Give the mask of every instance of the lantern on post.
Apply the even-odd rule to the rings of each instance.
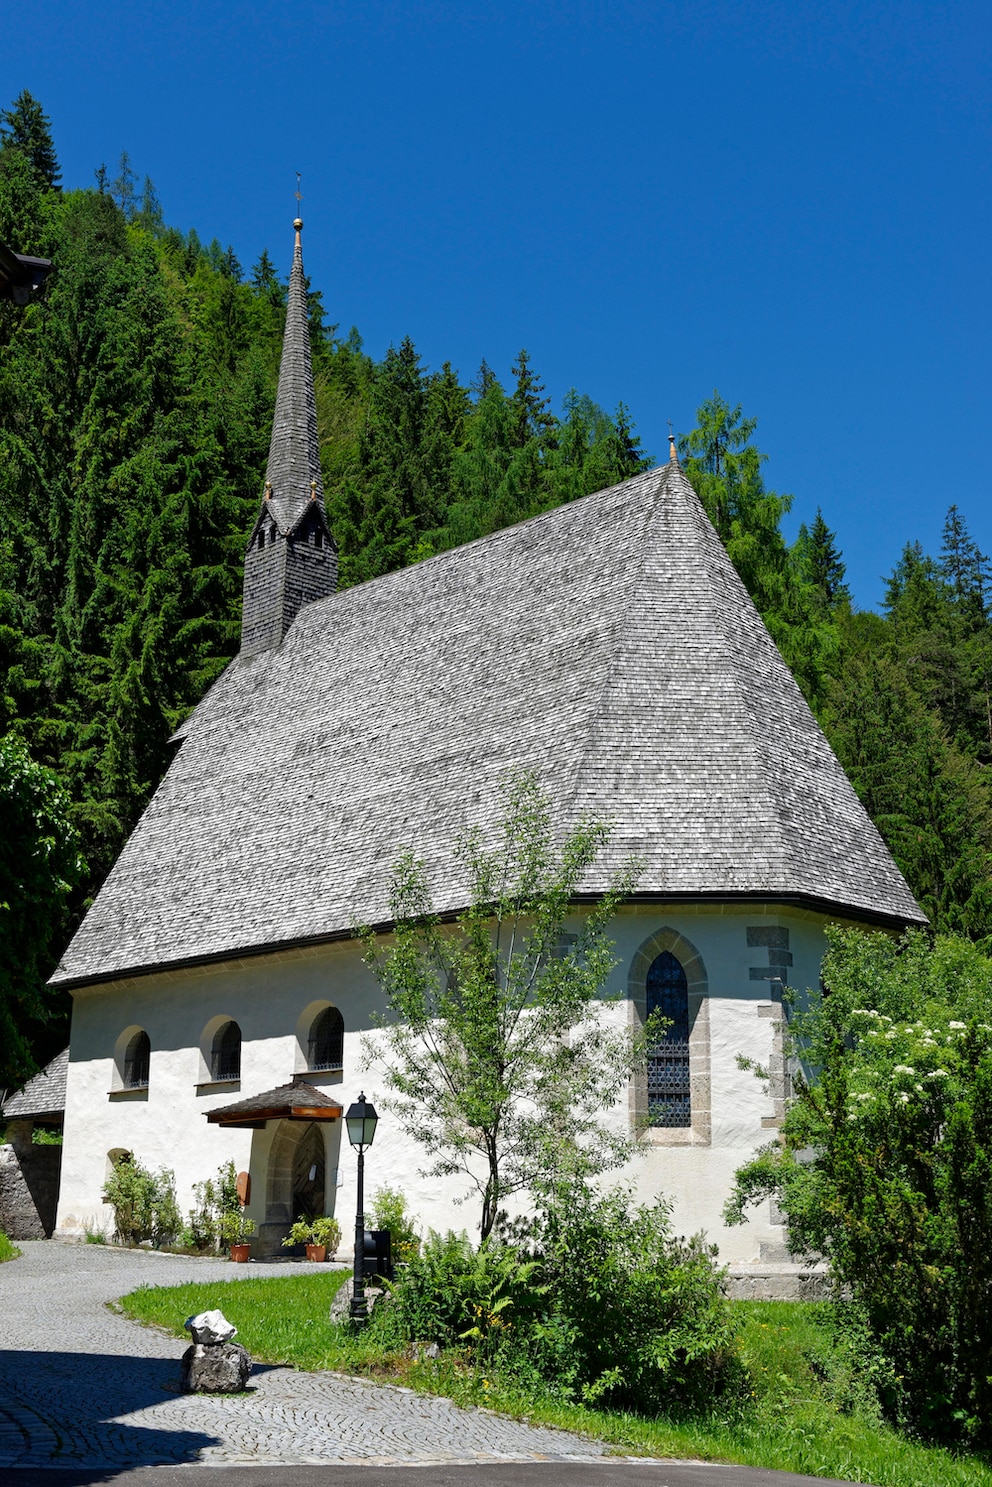
[[[352,1320],[360,1324],[366,1322],[368,1314],[365,1296],[365,1274],[364,1265],[365,1243],[364,1184],[364,1150],[372,1144],[378,1119],[374,1106],[361,1093],[358,1100],[349,1107],[345,1117],[349,1140],[358,1152],[357,1187],[357,1201],[353,1285],[350,1313]]]

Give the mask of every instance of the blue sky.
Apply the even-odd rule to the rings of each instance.
[[[125,147],[137,172],[153,177],[169,223],[233,245],[247,269],[265,246],[288,272],[296,170],[303,172],[306,265],[334,321],[357,326],[373,356],[409,333],[430,366],[449,358],[468,380],[484,356],[505,380],[517,349],[525,345],[556,404],[572,384],[609,408],[626,401],[649,451],[663,457],[668,418],[682,431],[713,387],[757,417],[769,485],[795,495],[790,533],[819,506],[841,543],[857,602],[874,605],[905,541],[917,538],[936,553],[947,505],[956,501],[984,551],[992,552],[988,436],[992,398],[989,322],[991,6],[966,0],[654,3],[435,4],[180,0],[161,5],[35,0],[5,32],[0,62],[0,103],[28,87],[50,114],[66,185],[90,184],[101,160],[112,170]]]

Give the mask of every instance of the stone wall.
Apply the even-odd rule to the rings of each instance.
[[[31,1122],[11,1122],[8,1126],[8,1144],[0,1145],[0,1228],[11,1240],[49,1238],[55,1226],[62,1150],[61,1146],[37,1146],[30,1143]],[[15,1127],[27,1126],[26,1135]]]

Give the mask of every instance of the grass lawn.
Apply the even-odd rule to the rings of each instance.
[[[443,1395],[466,1405],[478,1404],[539,1423],[600,1437],[627,1454],[696,1458],[776,1468],[886,1487],[992,1487],[992,1467],[987,1462],[914,1444],[878,1421],[853,1372],[839,1363],[822,1307],[803,1303],[736,1303],[745,1315],[743,1353],[755,1387],[752,1406],[722,1416],[720,1412],[686,1423],[606,1412],[526,1394],[518,1387],[452,1357],[418,1363],[376,1347],[367,1334],[355,1337],[327,1320],[330,1300],[349,1275],[342,1271],[318,1271],[278,1278],[138,1289],[118,1303],[127,1315],[185,1337],[183,1322],[189,1314],[218,1306],[239,1329],[239,1339],[257,1361],[355,1373]]]

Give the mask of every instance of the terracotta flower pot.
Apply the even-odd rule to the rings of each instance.
[[[244,1263],[248,1262],[250,1255],[250,1243],[232,1243],[229,1247],[229,1254],[232,1261],[238,1263]]]
[[[308,1261],[317,1262],[323,1262],[326,1257],[326,1246],[317,1244],[306,1244],[305,1249],[306,1257]]]

